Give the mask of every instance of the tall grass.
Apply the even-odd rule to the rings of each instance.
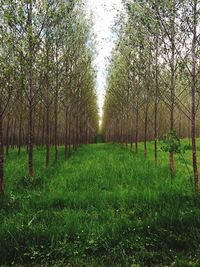
[[[176,176],[172,180],[168,166],[168,154],[160,151],[159,163],[156,167],[153,158],[153,145],[150,141],[148,145],[149,154],[147,160],[143,158],[142,144],[140,144],[140,152],[138,156],[121,146],[109,144],[100,144],[83,146],[65,162],[63,158],[63,147],[59,149],[60,158],[56,164],[53,160],[53,151],[51,151],[51,164],[49,170],[45,171],[45,150],[35,150],[35,179],[27,178],[27,155],[25,151],[18,157],[16,151],[12,151],[5,161],[6,189],[5,197],[0,201],[0,264],[9,266],[16,264],[38,266],[129,266],[133,267],[140,266],[200,266],[200,196],[193,193],[193,186],[190,182],[188,171],[180,159],[176,156]],[[191,152],[189,149],[185,155],[186,160],[191,168]]]

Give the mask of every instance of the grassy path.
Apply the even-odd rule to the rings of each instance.
[[[36,178],[33,180],[26,176],[26,154],[25,150],[19,158],[14,150],[6,160],[6,171],[7,183],[5,200],[1,201],[0,220],[0,264],[4,264],[33,262],[33,266],[41,266],[50,263],[50,266],[123,266],[138,266],[200,266],[198,260],[200,256],[199,246],[200,238],[200,199],[198,195],[194,195],[183,169],[182,163],[176,160],[177,170],[176,178],[172,181],[169,174],[167,163],[167,155],[162,154],[158,168],[154,166],[152,145],[148,144],[150,153],[148,159],[144,160],[142,153],[137,157],[119,146],[108,144],[97,144],[80,147],[66,162],[62,158],[63,148],[59,149],[60,159],[58,163],[53,163],[53,150],[52,154],[51,165],[47,173],[44,168],[45,150],[36,151],[35,160]]]

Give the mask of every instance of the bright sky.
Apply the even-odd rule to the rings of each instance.
[[[118,12],[117,10],[122,9],[122,4],[121,0],[87,0],[87,8],[88,12],[92,15],[94,22],[94,32],[96,36],[96,42],[97,56],[94,62],[98,71],[97,76],[97,87],[99,107],[100,111],[100,115],[102,116],[102,112],[104,97],[106,82],[106,69],[108,65],[108,57],[109,57],[114,45],[114,41],[111,28],[114,24],[115,19]]]

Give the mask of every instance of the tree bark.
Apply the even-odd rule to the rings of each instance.
[[[0,194],[2,194],[4,190],[4,152],[3,135],[3,116],[2,112],[1,103],[0,104]]]
[[[54,145],[55,151],[55,155],[54,157],[56,162],[58,159],[58,89],[59,91],[58,86],[59,86],[58,83],[58,66],[55,67],[57,67],[56,74],[56,88],[55,92],[54,109]],[[56,62],[57,60],[57,47],[56,49]]]
[[[146,159],[147,155],[147,133],[148,121],[148,117],[149,103],[146,104],[145,115],[145,125],[144,129],[145,127],[144,132],[144,156]]]
[[[17,121],[15,117],[14,122],[14,123],[12,127],[13,129],[12,134],[12,138],[11,143],[13,151],[14,150],[16,143],[16,127]]]
[[[38,124],[37,129],[37,136],[35,141],[37,145],[38,150],[39,149],[40,143],[40,136],[41,122],[41,109],[39,112]]]
[[[19,124],[18,140],[18,154],[19,156],[21,152],[22,138],[22,113],[20,113]]]
[[[34,176],[33,163],[33,46],[32,19],[32,12],[33,8],[32,4],[32,0],[29,0],[28,9],[28,17],[29,37],[29,41],[28,39],[29,45],[29,68],[28,73],[29,91],[29,95],[28,118],[28,123],[29,127],[28,132],[29,130],[28,137],[28,162],[29,174],[30,176]]]
[[[158,66],[158,37],[156,37],[156,62],[155,79],[155,91],[154,108],[154,152],[155,162],[157,165],[158,157],[158,147],[157,143],[158,135],[158,124],[157,120],[158,106],[158,94],[159,88],[158,77],[159,73]]]
[[[197,46],[197,0],[194,0],[193,13],[194,18],[193,21],[193,32],[192,51],[192,74],[191,89],[192,93],[191,108],[191,113],[192,118],[191,127],[192,149],[193,166],[194,178],[194,186],[195,192],[198,192],[199,188],[198,182],[199,178],[198,171],[197,159],[196,150],[196,98],[195,100],[197,77],[197,54],[196,50]]]
[[[138,132],[139,118],[139,113],[138,106],[137,104],[136,117],[136,127],[135,140],[135,144],[136,154],[138,154]]]
[[[6,134],[6,155],[10,154],[9,153],[10,139],[10,134],[9,136],[10,130],[10,113],[8,113],[7,123]]]
[[[171,65],[171,82],[170,95],[171,93],[170,100],[170,128],[171,134],[174,130],[174,116],[175,98],[175,1],[173,1],[173,11],[171,21]],[[174,177],[174,152],[172,149],[170,152],[169,160],[170,164],[170,168],[171,176]]]
[[[68,108],[66,108],[65,113],[65,146],[64,153],[65,161],[67,159],[68,149]]]
[[[46,169],[48,169],[49,165],[49,158],[50,142],[50,133],[49,118],[49,107],[47,107],[46,112]]]

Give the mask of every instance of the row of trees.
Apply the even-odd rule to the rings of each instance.
[[[50,145],[55,147],[55,162],[58,158],[58,145],[65,145],[65,159],[69,154],[72,148],[76,149],[79,144],[94,142],[98,128],[98,114],[97,99],[95,89],[95,75],[92,65],[93,51],[89,42],[90,38],[89,24],[84,13],[80,2],[73,0],[46,0],[42,1],[26,0],[10,0],[6,1],[0,0],[0,38],[1,42],[0,51],[0,62],[1,66],[0,77],[0,194],[4,190],[4,174],[3,170],[4,160],[4,153],[9,153],[10,147],[17,147],[19,155],[23,146],[27,146],[28,156],[28,171],[30,176],[34,176],[34,164],[33,157],[35,144],[39,147],[46,145],[46,169],[49,165]]]
[[[131,147],[135,141],[136,153],[138,150],[138,141],[144,141],[144,154],[147,155],[147,140],[154,140],[155,146],[155,160],[157,163],[158,155],[158,138],[165,133],[177,131],[180,138],[187,137],[191,137],[192,143],[192,153],[194,176],[195,191],[198,191],[198,169],[196,151],[196,135],[198,135],[200,130],[200,126],[196,119],[199,117],[199,81],[200,59],[199,55],[200,49],[200,2],[197,0],[169,0],[163,1],[147,0],[135,1],[131,0],[125,2],[127,12],[126,23],[122,24],[118,44],[112,56],[108,77],[108,86],[105,100],[103,125],[105,133],[105,137],[107,141],[113,141],[123,143],[131,143]],[[169,162],[172,177],[174,175],[174,150],[170,149]]]

